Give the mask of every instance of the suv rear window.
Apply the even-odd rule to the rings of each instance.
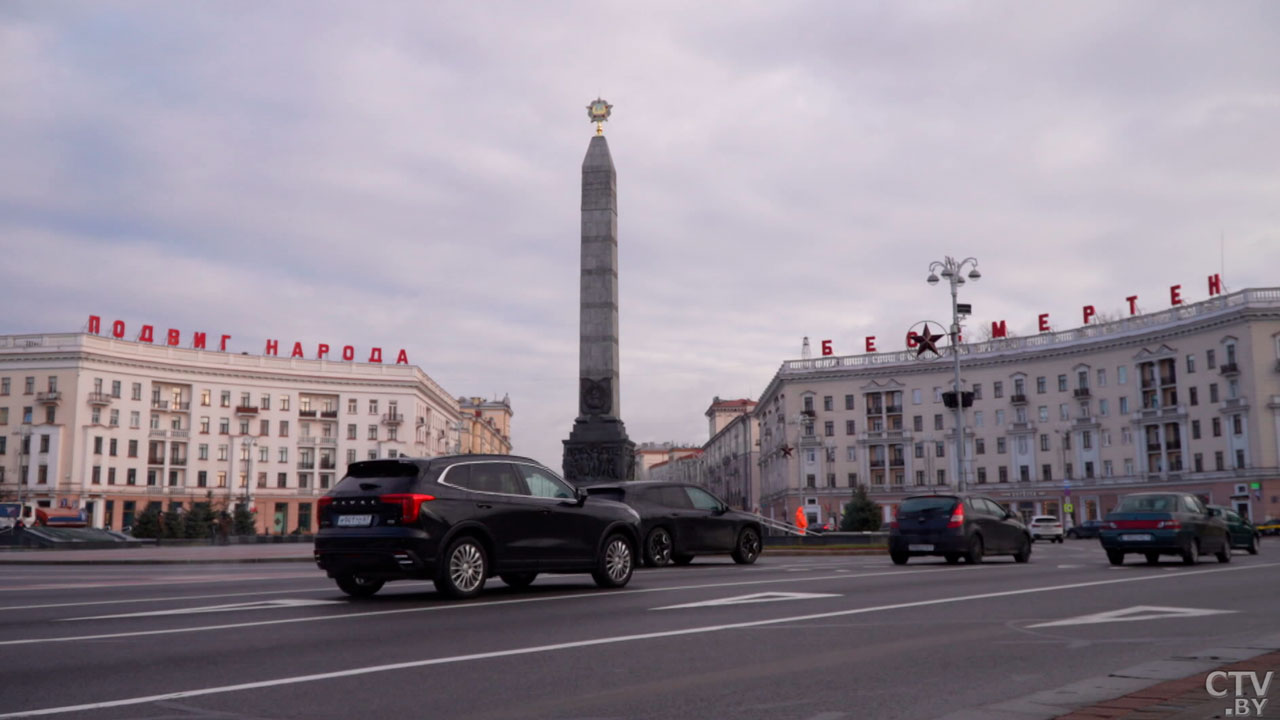
[[[343,492],[409,493],[413,491],[419,471],[415,464],[389,460],[376,460],[353,463],[349,468],[348,473],[334,488],[334,493]]]
[[[1179,512],[1179,496],[1173,495],[1136,495],[1122,498],[1116,509],[1117,512]]]
[[[957,503],[957,498],[952,496],[922,496],[908,498],[903,501],[899,508],[899,513],[938,512],[936,511],[946,512],[951,511]]]
[[[1033,523],[1054,523],[1058,522],[1058,518],[1054,516],[1035,516],[1031,519]]]

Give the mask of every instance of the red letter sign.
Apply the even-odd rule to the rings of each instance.
[[[867,336],[865,342],[867,352],[876,352],[875,341],[875,336]]]
[[[1038,316],[1039,326],[1039,332],[1046,332],[1050,331],[1050,327],[1048,321],[1049,314],[1045,313]]]
[[[1131,316],[1138,314],[1138,311],[1136,303],[1138,296],[1130,296],[1126,298],[1127,302],[1129,303],[1129,307]]]
[[[99,334],[101,326],[101,317],[94,315],[89,315],[88,332],[92,334]]]
[[[193,343],[192,347],[195,349],[206,349],[206,343],[207,337],[205,332],[195,332],[193,335]]]
[[[833,351],[831,345],[831,340],[822,340],[822,356],[829,356],[833,354]]]
[[[354,361],[355,353],[354,346],[349,346],[344,346],[342,354],[342,359],[345,361]]]
[[[382,353],[381,348],[372,348],[368,362],[371,363],[382,363]]]
[[[227,341],[232,337],[229,335],[221,335],[220,351],[226,351]]]
[[[296,342],[290,355],[290,357],[305,357],[304,352],[300,342]]]
[[[1170,287],[1171,305],[1175,306],[1183,304],[1180,294],[1181,285],[1175,285]]]
[[[330,345],[322,343],[318,345],[317,356],[318,360],[326,357],[330,350]]]
[[[396,364],[401,364],[408,365],[409,361],[405,350],[401,349],[397,357]]]
[[[1220,274],[1215,274],[1208,277],[1208,290],[1210,296],[1215,296],[1221,294],[1222,290],[1222,286]]]
[[[1007,337],[1007,328],[1006,321],[1002,320],[998,322],[992,322],[991,327],[991,338],[1003,338]]]
[[[175,329],[169,329],[167,335],[167,344],[170,346],[178,346],[180,343],[180,331]]]
[[[1083,322],[1086,326],[1089,322],[1096,314],[1095,306],[1090,305],[1083,306]]]
[[[149,325],[144,325],[138,339],[139,342],[154,343],[154,327]]]
[[[267,340],[264,355],[278,356],[278,340]]]
[[[112,331],[112,337],[119,339],[124,339],[126,330],[125,325],[122,321],[117,320],[113,322]]]

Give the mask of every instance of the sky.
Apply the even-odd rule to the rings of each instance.
[[[1207,299],[1207,275],[1220,272],[1228,290],[1280,286],[1280,8],[1275,2],[1089,1],[683,2],[74,2],[5,0],[0,12],[0,334],[82,331],[90,314],[140,325],[233,334],[232,351],[263,352],[266,339],[342,345],[400,350],[454,396],[511,397],[514,451],[557,467],[577,409],[580,166],[593,130],[584,108],[599,95],[615,106],[605,130],[618,174],[622,417],[633,441],[704,443],[712,398],[758,398],[783,361],[799,357],[803,337],[855,355],[873,335],[880,351],[900,350],[914,322],[949,320],[949,292],[924,282],[933,260],[975,257],[983,277],[959,291],[974,308],[968,332],[1002,319],[1016,335],[1034,335],[1041,312],[1057,330],[1080,326],[1084,304],[1118,316],[1135,293],[1143,313],[1167,309],[1172,284],[1191,302]]]

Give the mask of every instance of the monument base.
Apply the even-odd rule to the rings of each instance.
[[[568,440],[564,441],[564,456],[563,467],[565,479],[576,485],[585,485],[608,482],[622,482],[634,480],[635,471],[635,443],[628,438],[622,421],[617,419],[591,418],[577,418]]]

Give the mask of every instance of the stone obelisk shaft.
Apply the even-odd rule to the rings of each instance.
[[[610,418],[620,418],[618,278],[618,238],[616,174],[605,136],[592,137],[582,168],[580,314],[580,417],[594,415]]]
[[[579,403],[578,414],[569,438],[565,441],[564,470],[566,479],[580,484],[632,480],[634,475],[634,445],[627,436],[620,410],[619,319],[618,284],[618,224],[616,175],[607,142],[601,134],[591,140],[582,168],[580,310]]]

